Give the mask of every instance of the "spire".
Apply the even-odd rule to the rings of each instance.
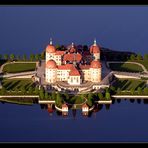
[[[96,43],[96,37],[94,40],[94,46],[98,45]]]
[[[72,49],[74,47],[74,43],[72,41]]]
[[[52,45],[52,38],[50,38],[50,45]]]

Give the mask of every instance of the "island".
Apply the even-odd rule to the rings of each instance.
[[[28,104],[39,103],[51,112],[55,109],[63,115],[68,115],[69,109],[81,109],[83,115],[87,115],[91,112],[98,108],[98,104],[112,104],[114,99],[148,99],[148,54],[142,55],[127,51],[128,52],[108,49],[109,48],[100,47],[97,43],[96,38],[90,47],[86,45],[76,45],[73,43],[67,46],[63,45],[54,45],[51,38],[49,43],[42,53],[38,54],[30,54],[30,59],[25,55],[19,55],[9,54],[0,55],[0,101],[4,103],[5,102],[24,104]]]

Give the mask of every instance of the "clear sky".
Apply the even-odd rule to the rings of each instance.
[[[78,44],[85,44],[90,45],[93,43],[93,39],[96,38],[97,42],[101,46],[117,50],[128,50],[143,54],[147,52],[148,40],[148,7],[144,6],[0,6],[0,53],[16,53],[20,54],[25,53],[38,53],[42,51],[46,46],[49,42],[49,38],[52,37],[54,44],[71,44],[71,42]]]

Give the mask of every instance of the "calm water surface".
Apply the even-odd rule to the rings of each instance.
[[[13,142],[11,141],[20,142],[18,141],[29,142],[148,142],[148,122],[147,118],[148,108],[148,104],[145,104],[142,100],[139,104],[136,100],[133,103],[128,100],[123,100],[120,102],[115,101],[115,103],[111,105],[109,109],[106,109],[105,104],[102,109],[95,113],[94,113],[89,117],[85,117],[81,115],[81,110],[76,110],[76,116],[74,117],[71,110],[67,117],[58,116],[55,110],[51,115],[46,109],[41,109],[40,105],[26,106],[22,105],[10,104],[6,103],[4,104],[0,103],[0,141],[7,142]]]

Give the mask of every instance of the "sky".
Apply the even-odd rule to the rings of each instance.
[[[109,48],[117,50],[128,51],[133,51],[137,53],[143,54],[148,53],[147,50],[148,28],[147,30],[148,22],[148,7],[146,6],[94,6],[77,6],[79,5],[71,6],[49,6],[31,6],[0,6],[0,54],[9,53],[22,54],[39,53],[43,51],[49,42],[50,36],[53,40],[53,44],[70,44],[73,42],[76,44],[87,44],[89,47],[93,42],[94,38],[98,39],[97,40],[97,44],[103,47]]]

